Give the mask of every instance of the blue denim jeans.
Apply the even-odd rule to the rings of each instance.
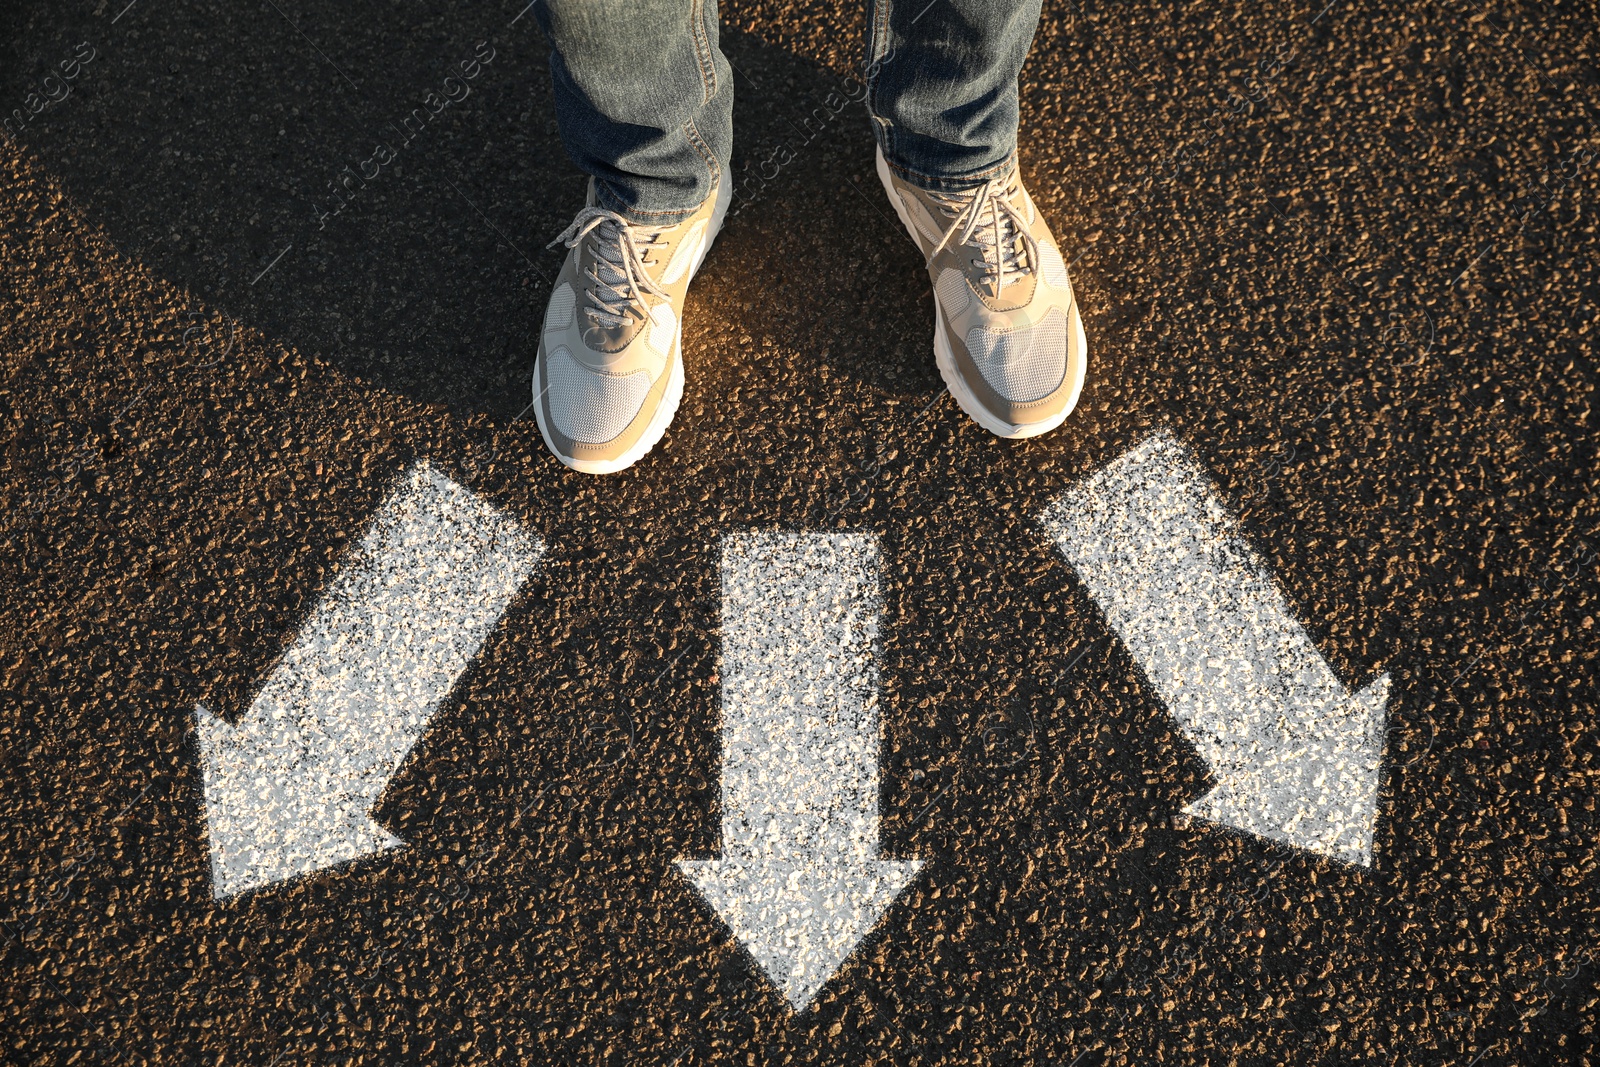
[[[533,7],[550,45],[557,118],[564,144],[577,166],[595,179],[600,203],[638,223],[675,223],[693,212],[727,175],[732,144],[733,72],[718,46],[717,0],[544,0]],[[922,188],[959,191],[1011,167],[1018,119],[1018,73],[1031,45],[1042,0],[870,0],[864,98],[877,141],[894,172]]]

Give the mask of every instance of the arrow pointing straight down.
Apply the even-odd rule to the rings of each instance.
[[[922,867],[922,861],[879,859],[878,682],[873,654],[881,611],[878,588],[879,556],[873,536],[761,531],[725,538],[722,554],[722,860],[678,860],[679,868],[725,922],[796,1011],[803,1011]]]
[[[238,725],[231,727],[202,707],[196,708],[214,897],[220,899],[405,844],[370,818],[369,811],[541,556],[544,546],[508,517],[424,463],[417,463],[401,479]]]
[[[1389,683],[1386,673],[1354,695],[1341,685],[1248,545],[1231,530],[1231,520],[1201,465],[1168,433],[1156,434],[1062,497],[1041,518],[1218,782],[1213,790],[1184,808],[1188,814],[1348,862],[1370,865]]]

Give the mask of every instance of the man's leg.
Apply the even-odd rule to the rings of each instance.
[[[1018,74],[1030,47],[1040,12],[1040,0],[871,0],[867,103],[878,142],[878,174],[902,222],[926,260],[935,296],[934,354],[943,380],[963,410],[983,427],[1004,438],[1024,438],[1059,427],[1078,401],[1087,367],[1087,347],[1079,311],[1059,247],[1024,186],[1017,166]]]
[[[569,154],[592,179],[589,200],[560,238],[570,251],[550,293],[534,368],[534,407],[542,437],[561,463],[586,473],[613,473],[629,467],[657,445],[674,416],[685,385],[681,324],[687,288],[723,222],[732,189],[727,173],[731,142],[732,70],[719,51],[715,0],[542,0],[534,7],[549,39],[558,121]]]
[[[925,189],[966,189],[1008,169],[1016,146],[1018,119],[1018,74],[1029,51],[1041,11],[1041,0],[871,0],[867,103],[885,159],[895,175]]]
[[[550,60],[558,122],[565,147],[578,167],[595,179],[598,204],[641,224],[677,223],[695,212],[726,174],[731,151],[733,82],[730,68],[719,48],[716,0],[539,0],[533,8],[551,46]]]

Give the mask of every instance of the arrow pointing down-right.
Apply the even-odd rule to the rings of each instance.
[[[1216,788],[1187,806],[1186,813],[1354,864],[1370,865],[1390,678],[1385,673],[1355,694],[1342,685],[1304,631],[1250,547],[1231,530],[1231,519],[1199,462],[1169,434],[1159,432],[1063,496],[1041,516],[1044,524],[1215,776]]]

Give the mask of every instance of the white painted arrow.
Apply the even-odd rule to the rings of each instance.
[[[236,728],[199,707],[197,713],[214,897],[219,899],[405,844],[371,819],[368,812],[540,557],[543,545],[512,520],[423,462],[407,470]]]
[[[1339,682],[1248,545],[1231,530],[1232,522],[1204,470],[1180,443],[1160,432],[1064,495],[1041,518],[1216,779],[1216,788],[1187,806],[1186,813],[1348,862],[1370,865],[1389,679],[1386,673],[1353,695]]]
[[[722,554],[722,860],[679,860],[677,865],[723,919],[796,1011],[803,1011],[921,868],[922,862],[879,859],[878,683],[873,654],[880,613],[877,546],[870,534],[751,532],[726,538]]]

